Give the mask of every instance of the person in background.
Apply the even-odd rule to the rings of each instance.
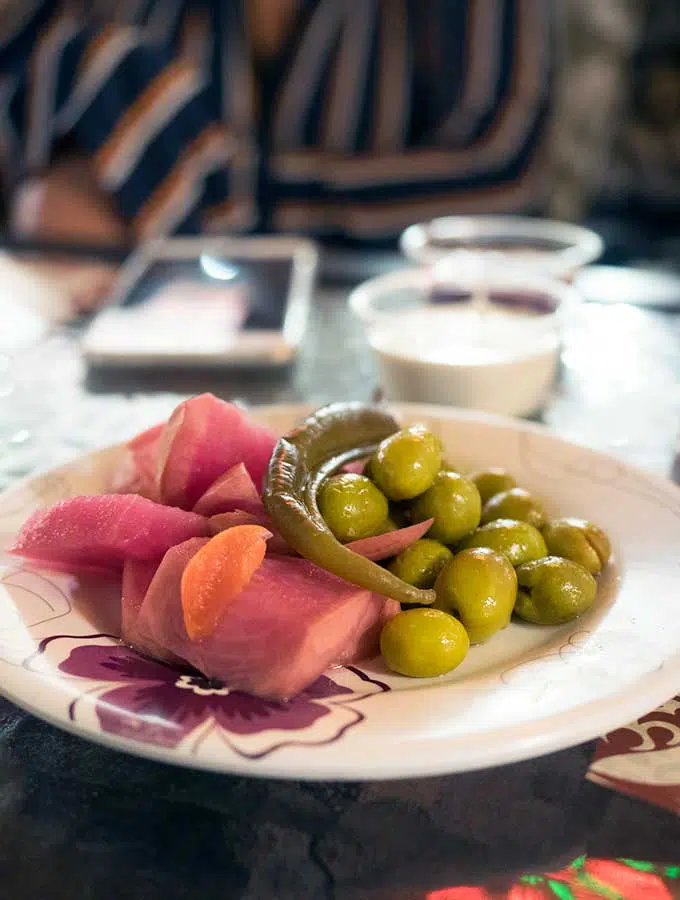
[[[43,0],[5,0],[0,3],[0,148],[10,227],[15,233],[65,241],[128,243],[163,234],[293,232],[348,242],[390,242],[410,223],[442,214],[544,212],[550,187],[546,153],[555,65],[555,4],[549,0],[189,0],[86,0],[54,3]]]

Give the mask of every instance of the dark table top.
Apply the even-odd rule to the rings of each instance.
[[[680,862],[680,820],[668,811],[605,790],[583,779],[594,748],[589,745],[496,770],[439,778],[371,784],[323,784],[268,781],[191,772],[115,753],[61,732],[0,700],[0,896],[10,898],[140,898],[144,900],[310,898],[405,900],[448,885],[475,882],[497,875],[558,868],[580,854]],[[560,434],[603,449],[660,472],[670,471],[680,420],[680,319],[674,314],[627,306],[585,304],[567,328],[563,375],[543,419]],[[205,389],[205,378],[114,379],[86,374],[77,353],[77,329],[63,329],[0,364],[0,488],[25,473],[121,439],[162,418],[183,394]],[[210,378],[208,387],[216,393],[251,403],[370,398],[375,387],[374,370],[360,330],[346,310],[347,287],[335,285],[318,291],[308,335],[297,366],[288,373]]]

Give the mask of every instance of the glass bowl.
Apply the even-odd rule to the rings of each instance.
[[[400,248],[408,259],[420,265],[431,265],[439,262],[453,252],[463,250],[476,253],[502,264],[509,262],[550,277],[570,280],[579,269],[596,261],[602,254],[604,247],[602,239],[592,230],[579,226],[550,220],[515,216],[450,216],[412,225],[403,232],[400,239]]]

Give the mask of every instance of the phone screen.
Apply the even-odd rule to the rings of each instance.
[[[122,301],[123,308],[136,307],[137,318],[146,311],[158,325],[161,316],[178,319],[196,318],[201,320],[204,327],[209,320],[215,327],[226,328],[228,332],[265,330],[280,331],[283,327],[291,281],[293,263],[291,259],[256,259],[222,258],[212,255],[203,254],[192,260],[156,260],[147,268]]]

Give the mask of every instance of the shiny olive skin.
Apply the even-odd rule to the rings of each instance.
[[[513,476],[502,468],[494,467],[468,474],[468,477],[478,488],[483,504],[486,504],[494,495],[511,489],[517,486],[517,482]]]
[[[387,621],[381,632],[380,647],[385,664],[394,672],[411,677],[434,677],[445,674],[456,668],[466,656],[469,648],[469,638],[462,623],[442,610],[416,608],[404,611]]]
[[[434,434],[419,426],[414,426],[391,435],[380,443],[370,463],[371,477],[387,498],[393,501],[410,500],[425,492],[433,483],[441,467],[442,453],[441,441]]]
[[[458,615],[466,630],[472,644],[483,643],[509,624],[517,597],[517,577],[514,569],[507,557],[487,548],[480,547],[463,550],[444,566],[436,581],[435,588],[437,595],[436,608]]]
[[[387,500],[371,480],[362,475],[350,473],[342,473],[332,476],[324,481],[319,490],[317,500],[320,512],[328,527],[339,541],[346,542],[376,535],[388,519],[389,509]]]
[[[483,506],[481,522],[485,524],[498,519],[511,519],[527,522],[540,530],[545,522],[545,512],[542,504],[527,491],[519,486],[493,495]]]
[[[440,471],[432,487],[413,502],[412,509],[413,522],[421,522],[432,517],[435,521],[426,536],[445,544],[453,544],[472,532],[478,526],[481,516],[481,500],[476,486],[465,477],[450,471]]]
[[[611,545],[608,537],[602,529],[585,520],[577,518],[561,518],[549,522],[543,529],[543,535],[550,555],[565,558],[581,565],[593,574],[599,574],[607,564],[611,556]]]
[[[538,529],[526,522],[507,519],[498,519],[481,526],[471,535],[461,542],[459,549],[467,549],[473,547],[487,547],[505,555],[514,567],[547,556],[547,550],[544,539]]]
[[[558,557],[551,556],[524,564],[516,569],[519,587],[515,613],[525,621],[539,625],[558,625],[572,620],[583,614],[593,605],[597,592],[597,582],[589,571],[577,563]]]
[[[424,538],[413,543],[394,558],[388,567],[395,575],[413,586],[424,588],[432,588],[442,568],[452,559],[453,555],[451,551],[441,543],[430,539]]]

